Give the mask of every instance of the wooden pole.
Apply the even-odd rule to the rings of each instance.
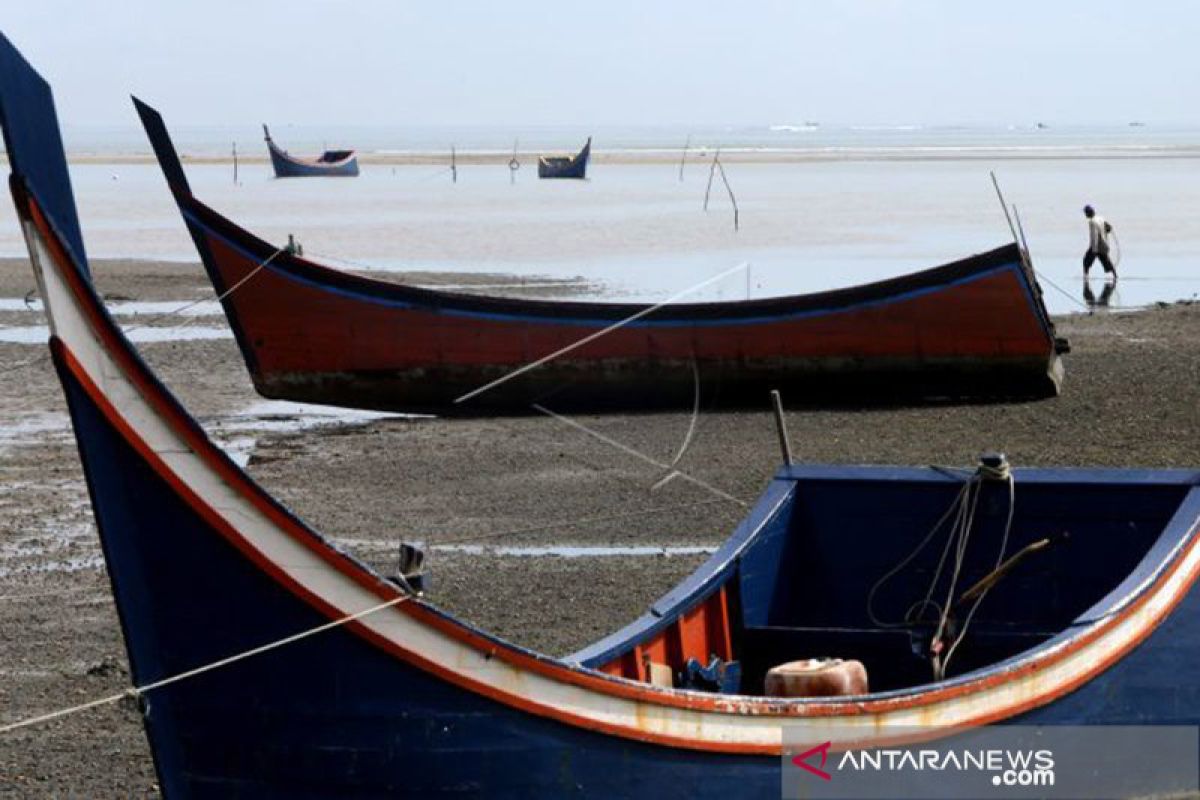
[[[688,150],[690,146],[691,134],[689,133],[685,142],[680,161],[678,178],[679,182],[683,182],[684,178],[684,169]]]
[[[707,212],[711,190],[711,188],[717,167],[720,148],[718,147],[715,152],[712,164],[710,167],[710,172],[706,189],[703,210]]]
[[[1029,250],[1025,234],[1018,210],[1014,203],[1013,208],[1013,213],[1016,223],[1018,232],[1020,236],[1020,243],[1027,260],[1030,260]]]
[[[732,203],[734,212],[734,223],[735,231],[739,230],[740,225],[739,222],[740,214],[736,198],[728,181],[723,165],[718,162],[717,166]]]
[[[234,141],[232,146],[233,168],[233,181],[236,186],[238,183],[238,159],[237,154],[236,141]]]
[[[788,433],[780,394],[778,390],[771,390],[771,396],[779,441],[784,465],[790,466],[793,462]]]
[[[990,174],[996,193],[1011,232],[1014,242],[1020,245],[1020,239],[1019,239],[1005,199],[1000,188],[995,172],[991,170]]]
[[[451,150],[451,166],[452,182],[457,183],[456,151],[455,147],[452,143]]]

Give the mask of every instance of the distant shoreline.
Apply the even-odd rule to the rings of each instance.
[[[1092,147],[924,146],[864,148],[844,147],[792,149],[736,148],[721,149],[721,158],[724,163],[779,164],[842,162],[915,162],[1089,160],[1200,159],[1199,144],[1194,146],[1100,146]],[[593,151],[592,162],[596,164],[627,164],[632,165],[679,164],[683,150],[635,149],[606,151],[601,148]],[[359,152],[359,163],[369,166],[421,166],[449,164],[449,152],[412,151],[380,152]],[[147,153],[68,153],[68,162],[75,164],[153,164],[154,156]],[[460,166],[507,167],[513,156],[512,151],[458,151],[455,159]],[[184,154],[181,159],[187,164],[233,165],[233,157],[228,154]],[[710,161],[715,151],[711,148],[692,148],[687,153],[688,163]],[[238,157],[239,164],[266,165],[269,160],[265,152]],[[534,166],[540,153],[519,151],[515,156],[522,166]]]

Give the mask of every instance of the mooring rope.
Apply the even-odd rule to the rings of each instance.
[[[701,396],[701,383],[698,362],[693,351],[692,360],[693,386],[694,390],[692,409],[687,430],[683,439],[675,455],[666,467],[666,473],[651,487],[651,491],[657,490],[679,475],[676,467],[682,459],[690,446],[698,426]]]
[[[992,572],[998,570],[1003,562],[1007,548],[1015,511],[1015,486],[1013,478],[1007,464],[1003,464],[1003,476],[985,476],[985,480],[990,479],[1007,481],[1009,494],[1009,501],[1007,518],[996,562]],[[980,605],[992,588],[993,584],[983,589],[975,599],[961,627],[957,636],[947,649],[945,657],[941,662],[939,680],[944,678],[951,659],[964,639],[974,616]]]
[[[670,465],[590,428],[577,421],[557,413],[539,404],[532,404],[532,408],[542,413],[661,470],[670,469]],[[744,507],[748,507],[749,503],[731,494],[685,472],[674,470],[675,474],[680,478],[712,493],[716,496]]]
[[[1009,497],[1008,511],[994,572],[1003,562],[1009,541],[1015,510],[1015,484],[1009,463],[1003,462],[997,465],[981,463],[971,475],[967,476],[951,504],[912,551],[879,579],[869,591],[867,598],[867,614],[873,624],[881,628],[910,627],[918,623],[928,608],[937,612],[937,627],[932,640],[934,649],[932,653],[935,680],[943,680],[951,659],[964,639],[977,610],[991,588],[987,587],[975,598],[962,626],[948,645],[942,643],[954,606],[954,599],[975,521],[982,485],[990,480],[1007,482]],[[948,537],[924,597],[908,608],[902,622],[887,622],[879,619],[873,608],[876,595],[881,586],[909,565],[926,547],[952,517]],[[939,604],[933,598],[952,551],[954,555],[944,603]]]
[[[276,250],[266,259],[260,262],[245,275],[225,291],[212,297],[200,298],[189,302],[176,308],[162,313],[140,323],[126,328],[121,329],[127,335],[133,331],[149,327],[160,321],[179,315],[203,303],[215,301],[222,302],[247,283],[282,253],[288,250],[286,246]],[[194,323],[200,317],[191,317],[176,325],[166,327],[168,331],[178,330]]]
[[[455,398],[454,403],[460,404],[495,388],[521,375],[617,330],[657,311],[669,304],[748,267],[750,262],[742,262],[733,267],[685,289],[658,303],[649,306],[600,330],[586,336],[553,352],[511,371],[497,379]]]
[[[271,642],[144,685],[131,687],[121,692],[0,726],[0,734],[6,734],[20,729],[72,715],[91,709],[116,703],[127,698],[137,699],[147,693],[233,664],[341,626],[394,606],[411,599],[414,595],[402,594],[387,601],[355,613]]]
[[[1064,289],[1043,273],[1034,269],[1037,280],[1045,282],[1064,296],[1073,303],[1085,311],[1093,311],[1088,305]]]
[[[174,309],[158,314],[145,321],[126,327],[121,327],[122,332],[127,336],[132,332],[154,326],[157,322],[177,316],[203,303],[216,301],[222,302],[247,283],[278,256],[286,250],[286,246],[277,250],[225,291],[219,294],[215,293],[186,303]],[[48,361],[51,354],[47,351],[32,359],[0,370],[0,375],[6,375]],[[6,413],[21,413],[40,404],[39,400],[27,404],[3,408]],[[191,317],[175,325],[164,327],[165,331],[178,331],[195,323],[200,317]]]

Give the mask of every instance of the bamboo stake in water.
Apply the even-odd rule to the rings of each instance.
[[[739,230],[740,225],[739,220],[740,215],[736,199],[729,183],[722,163],[717,162],[717,166],[720,172],[721,177],[730,197],[734,212],[734,223],[735,231]]]
[[[689,133],[685,142],[680,161],[678,178],[679,182],[683,182],[684,178],[684,169],[688,150],[690,146],[691,134]]]
[[[707,213],[713,179],[715,174],[719,157],[720,148],[718,147],[715,152],[712,164],[710,167],[710,172],[706,189],[705,197],[703,206],[703,210]]]

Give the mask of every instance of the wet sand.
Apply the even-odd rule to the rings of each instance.
[[[513,555],[489,546],[711,547],[723,540],[746,509],[678,478],[655,490],[661,471],[547,417],[463,420],[357,417],[320,423],[255,396],[232,339],[151,342],[140,347],[151,365],[214,436],[247,462],[250,473],[299,515],[380,569],[391,569],[398,540],[483,545],[482,553],[436,549],[428,559],[432,599],[452,612],[523,645],[557,654],[568,653],[631,620],[705,557],[701,554],[583,557]],[[1200,430],[1200,306],[1176,304],[1135,313],[1079,315],[1059,319],[1060,334],[1071,338],[1063,397],[1037,403],[853,410],[807,410],[788,413],[794,451],[802,461],[967,465],[983,450],[1004,450],[1015,465],[1196,466]],[[0,379],[0,724],[121,691],[129,685],[126,660],[61,393],[40,345],[0,344],[0,372],[34,358],[38,362]],[[0,797],[154,795],[154,770],[136,709],[125,701],[10,734],[0,742]],[[706,413],[678,468],[745,502],[753,502],[780,461],[773,422],[766,412]],[[109,298],[126,302],[198,300],[211,294],[199,266],[123,261],[96,263],[97,284]],[[670,461],[689,428],[686,413],[579,418],[586,425],[662,461]],[[26,263],[0,260],[0,298],[21,298],[34,286]],[[0,310],[0,326],[41,324],[37,311]],[[504,279],[453,275],[453,280],[493,284]],[[568,286],[537,289],[551,294],[573,291]],[[222,325],[214,316],[196,324]],[[176,325],[177,317],[149,324]]]

